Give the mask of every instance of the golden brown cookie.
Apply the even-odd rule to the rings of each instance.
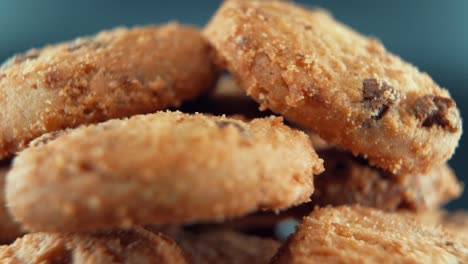
[[[218,220],[246,214],[259,209],[280,209],[307,201],[313,191],[313,175],[323,171],[322,160],[316,155],[306,134],[283,125],[281,118],[273,117],[253,120],[248,123],[224,117],[216,117],[199,114],[191,115],[178,112],[160,112],[155,114],[135,116],[129,119],[115,120],[76,129],[44,144],[38,144],[21,152],[14,161],[13,167],[7,177],[6,197],[11,213],[27,229],[33,231],[69,231],[131,226],[142,224],[158,224],[180,222],[189,223],[207,220]]]
[[[14,222],[12,218],[8,212],[5,206],[4,190],[5,184],[5,178],[9,169],[8,165],[0,168],[0,244],[8,243],[19,237],[22,233],[18,224]]]
[[[173,240],[166,236],[159,233],[155,233],[139,227],[128,230],[112,231],[96,233],[81,233],[71,234],[49,233],[32,233],[18,239],[10,246],[0,246],[0,262],[7,264],[45,263],[82,264],[100,264],[104,263],[121,264],[138,264],[165,263],[176,264],[189,263],[185,255]]]
[[[468,212],[462,210],[453,212],[449,212],[442,209],[435,210],[426,212],[419,214],[413,214],[412,216],[421,221],[426,225],[431,225],[440,226],[453,234],[461,237],[468,238]]]
[[[462,188],[453,172],[447,164],[439,165],[422,174],[412,173],[403,173],[396,175],[368,165],[364,159],[354,157],[350,154],[333,148],[318,150],[319,156],[324,159],[325,172],[315,177],[314,182],[316,189],[311,199],[314,204],[323,206],[328,205],[359,204],[363,206],[389,210],[405,209],[419,211],[436,208],[447,202],[460,196]]]
[[[206,91],[214,84],[217,73],[209,58],[209,48],[198,29],[173,23],[168,25],[139,27],[128,29],[120,28],[100,33],[94,36],[33,50],[13,57],[0,68],[0,160],[26,147],[29,141],[45,133],[71,127],[144,113],[150,113],[175,105],[186,99],[194,97]]]
[[[468,263],[468,240],[455,237],[434,226],[425,226],[411,217],[404,214],[392,213],[387,213],[374,209],[368,209],[357,206],[342,206],[333,208],[331,207],[314,210],[309,216],[304,218],[302,223],[288,241],[279,251],[272,263],[369,263]]]
[[[175,239],[180,246],[187,254],[193,264],[219,263],[228,264],[255,263],[257,264],[268,263],[277,251],[280,245],[278,241],[270,239],[247,235],[234,231],[226,229],[213,230],[202,232],[192,232],[176,228],[172,228],[162,231]]]
[[[441,88],[426,74],[387,51],[378,40],[363,36],[337,21],[329,14],[321,10],[312,10],[284,1],[244,0],[225,1],[204,30],[204,34],[214,47],[221,62],[261,106],[280,114],[306,128],[312,129],[325,139],[369,160],[371,164],[381,167],[394,173],[427,171],[429,167],[442,164],[452,155],[461,135],[462,123],[456,104],[451,98],[447,90]]]

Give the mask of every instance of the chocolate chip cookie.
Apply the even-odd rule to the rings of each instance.
[[[14,161],[12,169],[7,176],[6,199],[12,215],[30,231],[68,231],[87,230],[148,224],[189,223],[240,216],[259,209],[280,209],[307,201],[313,191],[313,175],[323,171],[322,160],[318,158],[307,136],[302,132],[289,128],[277,117],[258,119],[247,122],[225,117],[216,117],[199,114],[191,115],[178,112],[161,112],[154,114],[135,116],[129,119],[115,120],[76,129],[43,141],[21,152]]]
[[[460,238],[446,232],[442,229],[432,226],[425,226],[413,218],[405,214],[391,213],[385,213],[376,209],[362,208],[358,206],[343,206],[334,208],[330,207],[314,210],[309,216],[305,217],[289,240],[279,251],[271,263],[286,263],[290,264],[299,263],[303,264],[308,263],[466,263],[468,259],[468,239]]]
[[[378,40],[363,36],[337,21],[325,11],[309,9],[286,1],[234,0],[225,1],[204,30],[204,34],[216,50],[219,64],[228,69],[233,76],[262,107],[280,114],[306,128],[312,129],[326,140],[368,160],[372,164],[396,174],[404,172],[427,172],[431,167],[444,163],[453,153],[461,136],[462,122],[455,102],[450,96],[448,91],[440,87],[426,74],[386,50]]]
[[[149,113],[179,104],[183,100],[194,97],[208,90],[216,82],[217,72],[209,58],[210,49],[198,29],[173,23],[166,25],[116,29],[102,32],[92,37],[79,38],[73,41],[31,50],[8,60],[0,69],[0,159],[5,158],[26,147],[29,141],[45,133],[85,124],[99,122],[114,118],[126,117],[136,114]]]
[[[7,209],[5,205],[5,196],[4,192],[5,186],[5,178],[9,169],[8,165],[0,168],[0,244],[11,242],[22,234],[22,232],[18,224],[14,222]]]
[[[245,263],[267,264],[275,254],[280,245],[278,241],[268,238],[264,238],[245,234],[235,231],[227,229],[215,229],[207,231],[195,232],[178,228],[172,228],[161,231],[169,235],[174,238],[187,255],[193,264],[218,263],[228,264]]]
[[[128,230],[105,231],[94,233],[36,233],[28,234],[23,237],[16,240],[13,244],[6,246],[0,246],[0,262],[20,264],[34,263],[95,264],[107,263],[124,264],[162,263],[181,264],[189,263],[184,253],[172,239],[159,233],[155,233],[140,227],[135,227]]]

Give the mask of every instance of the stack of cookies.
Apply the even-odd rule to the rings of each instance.
[[[308,9],[285,1],[247,0],[230,0],[224,2],[204,30],[173,24],[106,31],[93,36],[29,51],[5,62],[0,69],[0,181],[3,190],[0,211],[0,263],[376,263],[468,263],[468,215],[462,211],[456,214],[443,211],[440,207],[461,194],[462,186],[446,162],[454,153],[462,132],[462,122],[456,104],[445,89],[441,88],[426,74],[387,51],[378,40],[363,36],[337,21],[325,11]],[[292,218],[299,224],[286,242],[274,233],[283,220]],[[231,74],[220,77],[224,70]]]

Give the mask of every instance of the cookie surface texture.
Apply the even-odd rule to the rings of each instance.
[[[368,209],[355,206],[344,206],[342,207],[316,209],[308,216],[304,218],[302,223],[288,241],[279,251],[272,263],[466,263],[468,259],[468,240],[456,237],[439,228],[431,226],[425,226],[416,220],[403,214],[387,213],[374,209]]]
[[[26,147],[28,142],[44,133],[96,122],[138,114],[151,113],[178,104],[183,100],[194,97],[208,90],[215,83],[217,71],[209,59],[210,50],[198,29],[176,24],[140,27],[128,29],[122,28],[102,32],[92,37],[80,38],[73,41],[45,47],[12,57],[0,69],[0,159],[5,158]]]
[[[461,135],[461,119],[456,104],[445,89],[441,88],[426,74],[387,51],[378,40],[363,36],[337,21],[325,11],[308,9],[285,1],[233,0],[224,2],[204,31],[206,37],[216,50],[219,64],[227,68],[246,90],[264,109],[269,109],[306,128],[313,129],[324,139],[368,160],[372,164],[395,173],[404,172],[424,172],[434,165],[442,164],[453,154]]]
[[[14,222],[7,209],[5,205],[5,195],[4,191],[5,187],[5,178],[9,169],[8,165],[0,168],[0,244],[11,242],[15,239],[22,234],[22,233],[18,224]]]
[[[259,209],[281,209],[307,201],[313,191],[313,175],[323,171],[322,160],[318,158],[306,135],[283,124],[281,118],[273,117],[253,120],[248,123],[224,117],[216,117],[199,114],[192,115],[179,112],[161,112],[154,114],[135,116],[129,119],[115,120],[76,129],[52,139],[46,135],[46,141],[22,151],[14,161],[13,167],[7,177],[6,197],[11,213],[30,231],[66,231],[118,227],[127,227],[137,224],[158,224],[180,222],[188,223],[206,220],[216,220],[243,215]],[[45,206],[37,206],[37,201],[41,201]]]
[[[93,264],[109,263],[116,264],[147,264],[158,263],[181,264],[189,263],[186,258],[183,252],[172,239],[164,235],[151,232],[140,227],[136,227],[129,230],[112,231],[95,233],[59,234],[61,233],[36,233],[28,234],[23,237],[18,239],[12,245],[0,247],[0,263],[17,264],[36,263]]]
[[[168,234],[175,239],[182,249],[186,252],[188,257],[194,264],[213,263],[235,264],[236,263],[250,263],[267,264],[275,254],[281,243],[272,239],[253,236],[230,230],[220,230],[214,230],[198,233],[180,230],[171,230]]]

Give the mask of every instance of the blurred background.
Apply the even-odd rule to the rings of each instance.
[[[463,117],[468,117],[468,90],[464,88],[468,81],[468,2],[464,0],[441,1],[435,0],[406,1],[402,0],[385,1],[359,0],[349,1],[345,0],[337,1],[317,0],[315,1],[295,1],[306,5],[323,7],[331,11],[335,17],[361,32],[381,39],[388,49],[427,72],[441,85],[448,88],[461,110]],[[71,39],[81,35],[93,34],[101,30],[123,25],[127,26],[152,23],[162,23],[168,21],[177,21],[203,26],[221,2],[212,0],[186,1],[174,0],[170,1],[144,0],[139,1],[105,0],[100,1],[92,0],[69,1],[65,0],[24,0],[20,1],[0,0],[0,60],[3,61],[14,54],[35,47],[39,47],[45,44]],[[468,182],[468,136],[464,135],[455,155],[450,162],[461,180]],[[447,208],[468,208],[468,191],[462,198],[449,204]]]

